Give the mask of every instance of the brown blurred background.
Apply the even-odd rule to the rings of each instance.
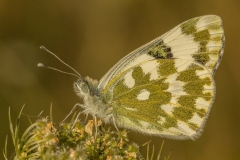
[[[73,91],[73,83],[77,78],[49,70],[36,67],[37,63],[41,62],[63,70],[70,70],[49,54],[39,49],[39,45],[44,45],[81,73],[81,75],[99,79],[118,61],[128,53],[164,33],[173,27],[186,20],[200,15],[215,14],[222,17],[226,36],[226,43],[224,57],[215,77],[217,88],[217,96],[203,134],[197,141],[184,141],[166,140],[162,155],[167,155],[172,149],[171,160],[240,160],[240,154],[240,65],[240,0],[187,0],[183,1],[149,0],[134,0],[74,1],[41,1],[23,0],[19,1],[7,0],[0,0],[0,119],[0,151],[4,146],[5,136],[9,134],[8,109],[10,105],[13,121],[17,116],[21,108],[25,104],[24,114],[37,115],[44,109],[43,117],[49,115],[50,104],[52,103],[54,120],[59,123],[76,103],[81,101]],[[152,144],[159,148],[163,138],[145,136],[140,134],[130,133],[130,139],[140,144],[152,140]],[[29,123],[26,117],[22,115],[21,124],[22,133]],[[13,151],[11,139],[9,136],[9,156]],[[0,159],[4,158],[0,154]]]

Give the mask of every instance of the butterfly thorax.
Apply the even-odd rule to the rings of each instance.
[[[85,114],[90,114],[94,117],[96,116],[100,118],[107,123],[109,122],[110,116],[112,113],[112,107],[103,102],[102,98],[101,98],[99,89],[98,88],[98,81],[96,80],[91,79],[90,77],[85,77],[87,78],[79,78],[74,84],[74,89],[77,95],[83,99],[84,105],[83,110],[84,108]]]

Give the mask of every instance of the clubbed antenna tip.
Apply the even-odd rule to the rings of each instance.
[[[46,66],[42,63],[38,63],[37,66],[40,67],[44,67]]]

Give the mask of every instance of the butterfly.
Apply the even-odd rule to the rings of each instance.
[[[200,136],[202,132],[215,98],[216,92],[215,82],[213,78],[216,71],[221,61],[223,54],[225,40],[221,17],[214,15],[207,15],[188,20],[180,24],[164,34],[130,53],[124,57],[117,63],[102,77],[100,81],[94,80],[88,77],[84,78],[79,74],[78,79],[74,84],[74,89],[77,95],[83,99],[83,104],[79,105],[83,108],[83,113],[98,117],[106,123],[112,123],[116,126],[121,127],[148,135],[161,136],[159,137],[181,140],[190,139],[194,140]]]

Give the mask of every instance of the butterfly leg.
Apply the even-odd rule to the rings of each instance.
[[[89,111],[88,113],[87,111],[86,116],[86,117],[84,121],[84,125],[86,123],[88,116]]]
[[[97,116],[95,114],[94,118],[95,132],[95,137],[94,135],[95,139],[96,140],[98,132],[98,130],[97,125],[98,127],[97,120]]]
[[[85,106],[81,104],[77,103],[77,105],[76,103],[70,112],[60,123],[61,124],[73,113],[76,108],[76,107],[80,107],[84,108]]]
[[[83,111],[78,113],[73,124],[72,123],[71,129],[72,131],[72,129],[75,125],[76,124],[78,119],[82,112],[83,114],[85,111],[86,110]]]
[[[115,120],[113,114],[110,115],[107,116],[110,116],[112,118],[113,122],[114,125],[118,133],[119,131],[115,122]]]

